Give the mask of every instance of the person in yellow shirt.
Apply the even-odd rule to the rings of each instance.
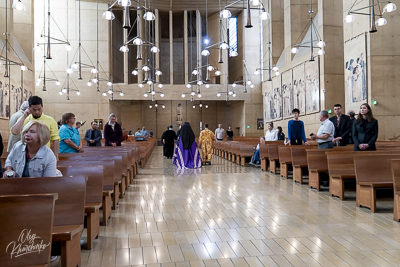
[[[201,147],[202,153],[202,157],[203,165],[207,164],[211,165],[212,153],[212,141],[216,139],[215,135],[212,131],[208,129],[208,124],[205,124],[205,129],[200,133],[199,142],[199,146]]]
[[[37,96],[33,96],[28,99],[29,104],[29,108],[25,110],[23,115],[11,129],[11,133],[14,135],[18,135],[26,124],[30,121],[36,120],[41,122],[47,126],[50,131],[50,140],[47,144],[48,147],[51,147],[49,142],[53,142],[52,149],[58,161],[59,145],[60,138],[59,136],[57,122],[50,116],[43,114],[43,102],[41,98]]]

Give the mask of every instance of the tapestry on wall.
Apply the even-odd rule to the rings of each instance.
[[[290,70],[283,73],[282,74],[282,88],[283,116],[286,120],[286,118],[290,118],[292,117],[293,103],[293,97],[292,76],[292,70]]]
[[[268,83],[268,86],[264,94],[264,114],[265,122],[268,122],[281,119],[282,117],[282,110],[281,87],[281,78],[280,76],[272,79],[272,83]]]
[[[367,81],[366,50],[366,40],[365,33],[364,33],[346,42],[344,47],[345,65],[345,87],[346,107],[353,108],[367,101]]]
[[[28,89],[23,89],[19,86],[15,86],[15,82],[11,79],[11,86],[3,81],[0,81],[0,118],[7,119],[13,114],[19,110],[21,105],[23,101],[27,101],[33,94],[32,91],[26,90]]]
[[[307,61],[305,64],[305,78],[306,106],[306,114],[316,113],[320,111],[320,94],[319,71],[319,60],[317,59],[314,61]]]
[[[305,85],[304,64],[300,65],[293,68],[293,88],[294,108],[296,108],[300,110],[300,114],[304,115],[305,114],[306,106],[306,100]]]

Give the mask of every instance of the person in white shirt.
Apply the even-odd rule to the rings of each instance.
[[[225,130],[222,128],[222,124],[218,124],[218,128],[215,130],[215,134],[217,141],[223,141],[223,140],[225,136]]]
[[[311,135],[311,139],[317,141],[318,145],[318,149],[326,149],[333,148],[333,144],[332,139],[333,141],[335,131],[335,127],[333,123],[328,119],[329,115],[327,111],[323,110],[322,110],[319,115],[319,120],[321,121],[321,125],[316,135],[314,134]]]
[[[275,128],[274,130],[273,122],[268,122],[270,123],[267,123],[268,130],[266,132],[265,137],[265,141],[278,141],[278,132]]]

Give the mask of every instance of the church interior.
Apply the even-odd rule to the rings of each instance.
[[[213,132],[221,123],[226,130],[231,125],[235,137],[256,138],[264,137],[268,122],[281,127],[286,134],[293,109],[299,109],[307,138],[320,127],[319,113],[324,110],[334,117],[334,104],[342,104],[344,114],[352,110],[358,115],[362,103],[368,103],[379,123],[378,142],[393,144],[400,140],[400,109],[396,110],[400,97],[400,27],[400,0],[114,0],[8,0],[0,2],[0,131],[5,145],[10,135],[9,119],[31,95],[43,98],[43,112],[58,121],[65,112],[72,112],[83,125],[80,131],[82,139],[91,121],[98,121],[101,131],[113,112],[124,131],[135,131],[143,126],[154,133],[154,141],[160,141],[168,124],[176,132],[184,122],[189,122],[197,138],[206,123]],[[215,148],[211,166],[193,170],[177,170],[170,160],[162,157],[162,148],[154,143],[146,159],[126,183],[125,194],[113,209],[108,224],[101,226],[91,249],[82,246],[79,266],[332,266],[397,266],[400,259],[400,224],[392,215],[399,207],[392,189],[372,194],[374,199],[384,196],[377,204],[377,211],[357,206],[357,185],[346,193],[346,199],[331,196],[330,188],[323,186],[317,190],[291,180],[296,170],[289,169],[290,175],[282,176],[284,164],[270,161],[260,168],[234,160],[224,147]],[[59,259],[48,266],[74,266]],[[89,233],[83,229],[80,242],[86,242]],[[311,176],[311,168],[303,173],[299,174]]]

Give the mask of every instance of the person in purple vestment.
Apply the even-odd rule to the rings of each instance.
[[[182,126],[178,137],[175,151],[174,156],[173,163],[179,168],[188,168],[193,169],[202,167],[202,161],[197,145],[195,141],[195,135],[189,123],[185,122]]]

